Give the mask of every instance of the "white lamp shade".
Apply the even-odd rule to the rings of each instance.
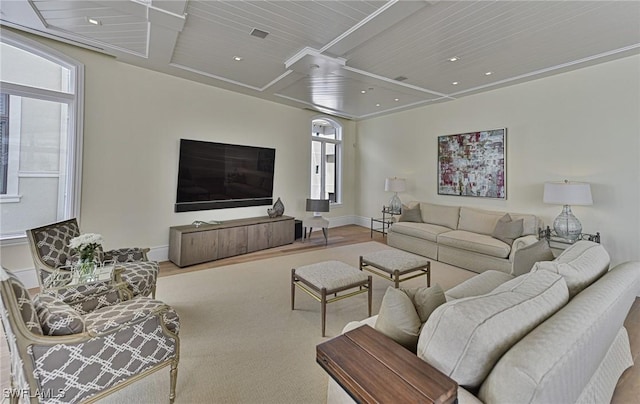
[[[396,192],[404,192],[406,188],[406,182],[404,178],[390,177],[391,178],[386,178],[385,183],[385,191]]]
[[[579,182],[571,182],[565,181],[563,182],[546,182],[544,185],[543,203],[563,205],[593,205],[590,184]]]

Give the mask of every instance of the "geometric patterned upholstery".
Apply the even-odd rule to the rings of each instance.
[[[62,301],[52,296],[45,294],[39,294],[34,299],[34,304],[44,335],[69,335],[83,332],[85,328],[82,316],[70,306]]]
[[[17,306],[23,321],[29,331],[38,335],[43,335],[43,331],[40,325],[36,310],[26,287],[12,274],[9,277],[8,281],[12,289],[16,299]]]
[[[121,294],[119,290],[113,288],[113,284],[109,281],[103,281],[101,282],[93,282],[89,284],[83,284],[50,289],[45,290],[42,294],[46,294],[69,305],[79,314],[85,314],[106,306],[109,306],[122,300]]]
[[[44,403],[78,402],[88,400],[97,400],[116,390],[166,366],[170,366],[170,404],[174,401],[179,357],[179,318],[174,309],[160,301],[140,296],[110,305],[85,314],[79,314],[70,306],[48,294],[40,294],[32,301],[27,291],[17,278],[0,268],[0,315],[11,354],[11,385],[23,393],[23,397],[35,397],[37,401]],[[37,311],[45,327],[45,336],[35,315]],[[73,335],[53,336],[47,334],[74,332]]]
[[[41,286],[48,285],[52,275],[57,270],[67,270],[71,264],[78,260],[78,254],[68,246],[71,239],[81,234],[77,220],[75,218],[28,230],[27,234],[39,281]],[[118,267],[123,267],[122,279],[130,290],[133,296],[146,296],[151,295],[155,298],[155,290],[158,272],[158,263],[148,260],[146,253],[149,249],[135,248],[124,248],[106,251],[99,248],[96,258],[102,262],[107,261],[116,261]],[[67,299],[62,299],[67,303]]]
[[[128,286],[134,297],[135,296],[146,296],[151,295],[155,296],[155,288],[159,270],[158,263],[153,261],[138,261],[134,262],[117,263],[117,266],[125,268],[121,274],[121,278]]]

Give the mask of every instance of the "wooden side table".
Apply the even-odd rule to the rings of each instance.
[[[316,360],[327,372],[357,403],[453,403],[457,401],[457,383],[394,341],[370,327],[365,325],[318,345]]]

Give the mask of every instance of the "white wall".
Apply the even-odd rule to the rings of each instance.
[[[227,91],[118,62],[107,56],[41,38],[28,36],[85,63],[85,84],[84,155],[80,224],[83,232],[96,232],[103,235],[106,249],[127,246],[144,246],[161,251],[167,249],[170,226],[187,224],[197,220],[225,220],[242,217],[265,216],[268,206],[179,213],[174,212],[180,138],[271,147],[276,149],[274,199],[280,196],[285,206],[285,216],[305,217],[305,199],[309,196],[310,138],[312,118],[318,113],[290,107]],[[342,123],[345,142],[344,204],[325,216],[338,218],[354,213],[354,122],[336,119]],[[0,259],[4,267],[14,270],[34,268],[27,245],[2,246]]]
[[[421,200],[442,204],[475,206],[488,209],[539,214],[548,225],[561,212],[561,206],[542,204],[543,182],[566,180],[591,182],[594,205],[573,207],[574,214],[581,220],[585,232],[601,232],[603,244],[611,254],[613,263],[640,258],[640,55],[452,101],[360,122],[357,135],[358,143],[359,202],[356,210],[364,216],[379,215],[380,208],[392,195],[384,192],[384,178],[388,176],[407,177],[408,191],[400,195],[402,201]],[[468,197],[442,196],[437,194],[437,136],[507,127],[507,197],[506,201]]]

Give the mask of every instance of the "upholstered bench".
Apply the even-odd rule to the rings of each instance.
[[[300,288],[312,297],[321,302],[322,332],[322,336],[325,337],[326,319],[326,304],[363,293],[368,292],[368,315],[371,316],[372,300],[372,277],[365,274],[361,271],[349,265],[339,261],[326,261],[291,269],[291,309],[294,310],[295,302],[295,291],[296,287]],[[343,292],[355,288],[359,289],[346,294],[338,295],[339,292]],[[332,294],[335,296],[328,299],[327,296]]]
[[[360,269],[369,271],[381,277],[390,278],[394,281],[395,288],[399,287],[400,282],[420,276],[426,275],[427,279],[427,286],[430,286],[430,261],[424,257],[400,250],[395,249],[393,250],[382,250],[360,256]]]

